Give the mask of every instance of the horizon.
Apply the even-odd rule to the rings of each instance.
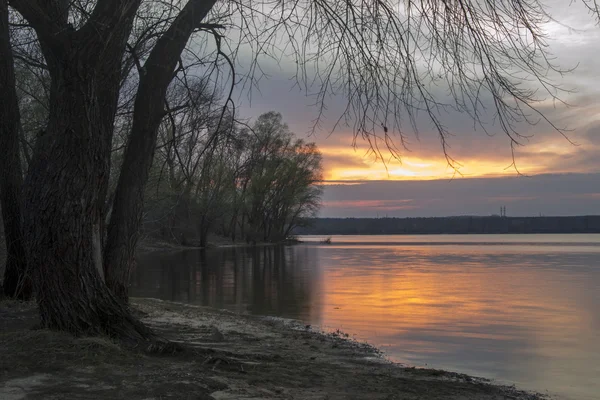
[[[515,218],[571,218],[594,217],[600,217],[600,214],[567,215],[543,215],[521,216],[503,216],[496,214],[490,215],[458,215],[436,216],[432,217],[424,216],[404,217],[398,216],[388,216],[366,217],[359,216],[343,217],[312,217],[309,219],[440,219],[463,218],[508,218],[506,219]]]

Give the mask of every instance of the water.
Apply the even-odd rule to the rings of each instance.
[[[382,348],[390,359],[409,364],[450,370],[491,378],[523,388],[556,394],[565,399],[600,400],[600,235],[434,235],[428,236],[333,236],[331,245],[321,244],[322,237],[305,237],[307,244],[289,247],[233,248],[148,255],[140,258],[132,284],[132,294],[231,309],[238,312],[279,316],[298,319],[328,329],[338,329]]]

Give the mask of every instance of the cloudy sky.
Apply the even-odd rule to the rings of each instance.
[[[312,104],[313,100],[294,88],[291,78],[295,66],[284,59],[277,64],[265,62],[264,68],[271,75],[259,83],[260,91],[254,90],[250,102],[246,95],[237,100],[242,114],[249,118],[270,110],[279,111],[297,135],[317,143],[323,155],[325,187],[321,216],[400,216],[488,215],[499,212],[500,206],[507,206],[507,215],[561,215],[600,214],[600,27],[581,4],[563,0],[548,1],[549,12],[561,20],[545,26],[551,51],[561,67],[577,69],[556,81],[573,92],[560,95],[569,105],[542,104],[543,113],[559,126],[568,128],[570,142],[546,124],[519,126],[520,133],[532,136],[515,153],[516,164],[521,176],[514,167],[509,140],[500,133],[490,137],[480,130],[474,129],[472,121],[467,115],[456,112],[444,113],[444,121],[454,135],[449,140],[449,154],[460,163],[459,173],[448,166],[436,133],[427,122],[419,126],[419,137],[409,134],[407,149],[403,151],[401,160],[387,158],[385,163],[369,154],[367,144],[359,140],[354,147],[352,127],[341,127],[332,133],[328,129],[344,107],[344,99],[333,97],[325,114],[323,128],[315,134],[308,135],[318,111]]]

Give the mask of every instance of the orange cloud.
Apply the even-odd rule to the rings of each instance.
[[[393,180],[421,180],[450,179],[458,177],[490,177],[513,176],[520,174],[531,175],[550,173],[593,173],[600,170],[600,161],[589,157],[600,150],[600,144],[589,138],[587,133],[575,135],[575,141],[580,136],[583,140],[578,146],[570,144],[565,138],[555,135],[541,135],[526,146],[516,148],[514,163],[510,148],[505,142],[494,142],[494,138],[489,138],[491,144],[486,147],[486,138],[481,139],[481,143],[471,142],[449,149],[449,154],[458,160],[453,168],[444,157],[440,149],[424,145],[415,152],[407,152],[399,159],[390,156],[388,151],[382,149],[380,155],[374,154],[363,141],[353,147],[344,142],[334,144],[326,140],[318,144],[323,155],[324,169],[324,179],[330,181]],[[582,128],[581,133],[589,130]]]
[[[393,158],[382,160],[371,155],[366,155],[351,148],[327,147],[321,149],[325,166],[324,176],[326,180],[427,180],[451,178],[458,176],[472,177],[510,175],[514,175],[516,171],[512,168],[507,168],[511,162],[507,160],[496,160],[472,159],[463,161],[461,165],[456,165],[457,169],[453,169],[444,158],[423,158],[412,156],[405,157],[400,160]],[[519,170],[523,173],[534,173],[543,172],[542,168],[534,163],[527,165],[520,165]]]

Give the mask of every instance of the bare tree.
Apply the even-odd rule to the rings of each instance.
[[[449,165],[456,166],[447,147],[447,138],[451,133],[444,123],[444,116],[450,109],[471,115],[475,124],[487,133],[502,132],[507,135],[511,146],[517,146],[524,137],[519,133],[523,123],[535,124],[543,120],[562,133],[536,106],[548,97],[558,100],[560,89],[552,80],[553,75],[567,72],[553,64],[543,25],[551,20],[543,1],[473,0],[440,1],[434,0],[402,1],[387,0],[334,2],[326,0],[313,0],[269,7],[259,13],[251,5],[236,4],[242,17],[238,29],[241,38],[248,38],[248,30],[258,22],[243,17],[253,15],[264,28],[246,40],[256,55],[275,56],[285,53],[297,67],[295,75],[298,84],[313,96],[318,113],[313,128],[319,127],[331,96],[344,96],[347,102],[333,129],[340,124],[351,124],[356,138],[363,138],[379,156],[384,149],[399,158],[410,132],[419,132],[419,119],[434,126]],[[261,74],[260,65],[255,57],[247,82],[258,85]]]
[[[254,136],[249,142],[248,166],[244,171],[244,191],[245,213],[247,219],[246,236],[249,241],[279,242],[283,240],[302,218],[313,216],[320,204],[321,190],[319,186],[322,172],[321,156],[315,145],[296,139],[283,122],[282,114],[270,112],[260,115],[253,127]]]
[[[187,235],[200,233],[200,245],[206,244],[206,235],[216,219],[228,207],[224,200],[233,184],[233,176],[228,183],[231,172],[228,163],[230,155],[229,142],[234,140],[233,122],[230,116],[223,118],[219,100],[212,93],[210,85],[204,79],[188,78],[186,82],[175,81],[169,90],[167,105],[176,112],[171,110],[159,128],[158,146],[153,168],[155,179],[150,185],[157,190],[150,190],[150,199],[158,201],[144,208],[151,214],[151,225],[158,226],[161,233],[181,242],[187,242]]]

